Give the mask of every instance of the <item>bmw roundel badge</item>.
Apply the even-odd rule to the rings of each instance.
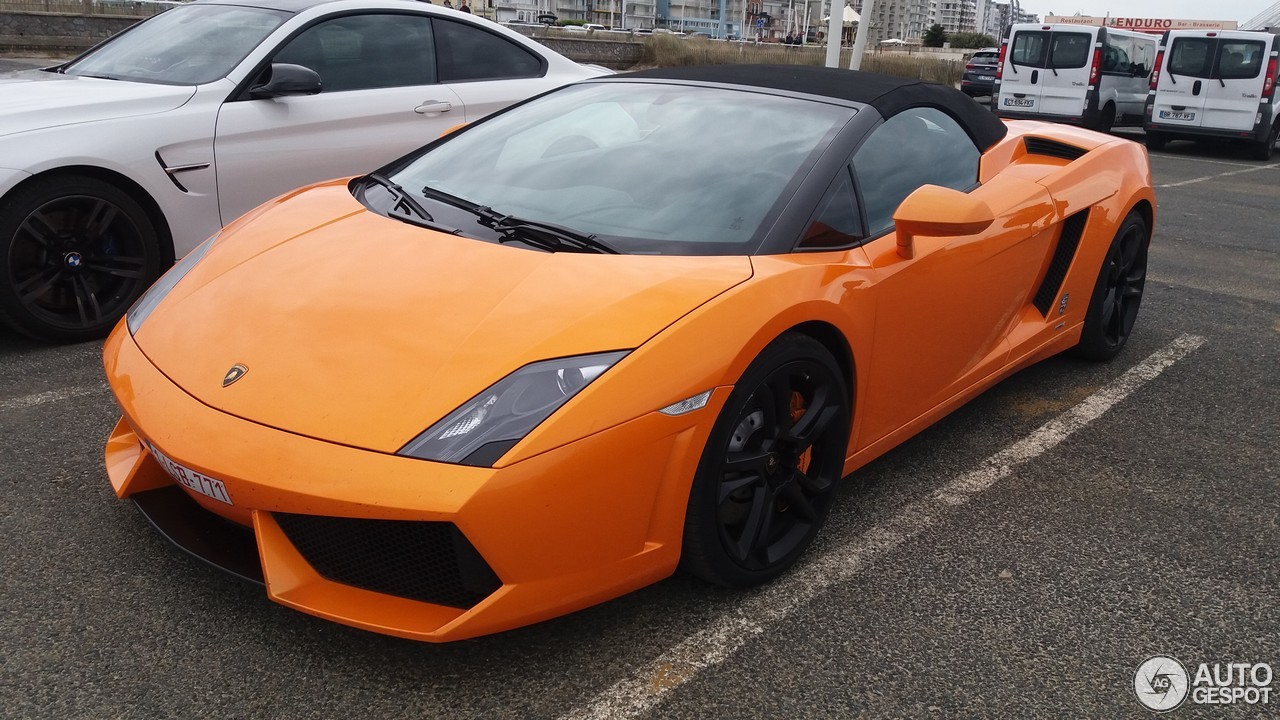
[[[248,369],[245,365],[237,363],[230,368],[225,375],[221,384],[225,388],[236,382],[240,379],[247,373]]]

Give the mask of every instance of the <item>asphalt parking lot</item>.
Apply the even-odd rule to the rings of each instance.
[[[301,717],[600,718],[641,717],[1145,717],[1133,691],[1135,669],[1149,656],[1170,654],[1192,669],[1197,663],[1280,663],[1280,162],[1260,163],[1229,147],[1176,143],[1151,158],[1160,207],[1147,287],[1135,335],[1120,358],[1102,366],[1055,358],[1016,375],[847,480],[820,542],[797,571],[750,594],[719,590],[678,577],[578,614],[496,636],[444,646],[419,644],[353,630],[295,612],[175,551],[110,490],[102,464],[103,443],[118,414],[102,381],[99,343],[53,348],[0,331],[0,511],[3,611],[0,615],[0,715],[26,718]],[[1174,717],[1275,717],[1280,693],[1266,706],[1182,706]]]

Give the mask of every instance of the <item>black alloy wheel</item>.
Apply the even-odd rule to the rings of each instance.
[[[842,470],[849,438],[850,412],[846,381],[830,352],[817,341],[803,334],[786,334],[775,341],[751,364],[725,404],[708,440],[690,496],[681,565],[692,574],[718,584],[740,587],[763,583],[788,570],[810,544],[825,520]]]
[[[1142,216],[1136,210],[1127,216],[1117,232],[1104,259],[1087,312],[1080,342],[1072,351],[1076,356],[1091,360],[1108,360],[1116,356],[1124,346],[1133,330],[1144,290],[1147,259],[1150,234]]]
[[[75,342],[104,336],[160,273],[161,265],[157,233],[147,213],[129,195],[101,180],[85,177],[57,177],[39,180],[12,192],[0,205],[0,320],[25,334],[54,341]]]

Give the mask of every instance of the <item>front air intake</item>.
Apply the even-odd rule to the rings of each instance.
[[[501,586],[501,581],[459,529],[451,522],[358,519],[282,513],[274,513],[273,517],[293,545],[318,574],[329,580],[371,591],[434,604],[465,609],[474,606]]]

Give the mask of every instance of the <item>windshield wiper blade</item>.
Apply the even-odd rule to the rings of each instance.
[[[589,252],[608,254],[621,254],[618,250],[598,239],[597,235],[585,233],[554,223],[517,217],[501,213],[492,209],[428,186],[422,189],[422,195],[459,207],[476,215],[482,225],[503,234],[500,242],[517,241],[552,252],[562,251]]]
[[[437,223],[428,211],[411,195],[402,187],[380,173],[370,173],[366,179],[384,188],[393,197],[393,203],[388,212],[388,216],[426,228],[456,235],[461,233],[459,229]]]

